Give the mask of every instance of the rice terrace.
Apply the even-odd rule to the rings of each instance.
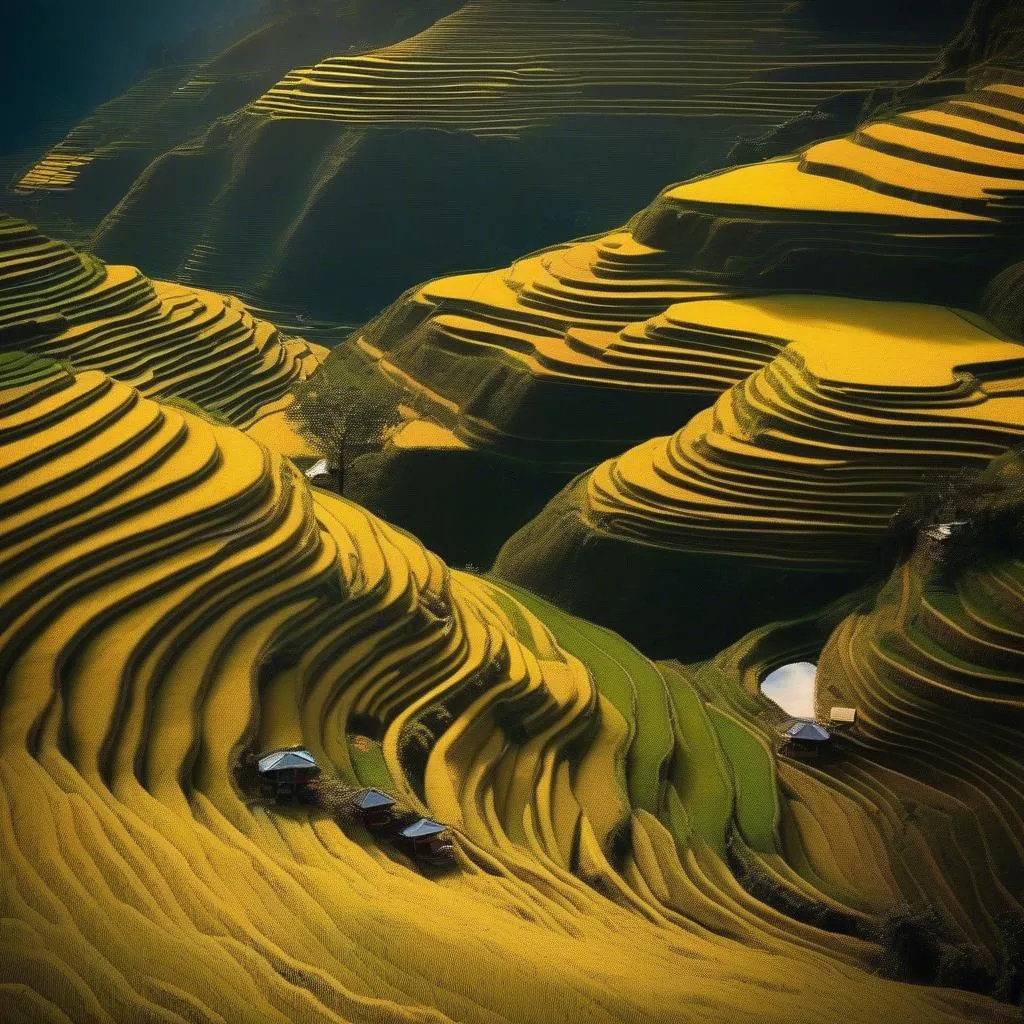
[[[1024,2],[1004,0],[146,0],[134,5],[63,0],[0,11],[15,80],[0,121],[0,1022],[24,1024],[1019,1024],[1024,1023]]]

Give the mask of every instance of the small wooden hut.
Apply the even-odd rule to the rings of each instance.
[[[454,848],[446,825],[426,818],[421,818],[400,830],[397,837],[398,843],[418,861],[437,866],[450,864],[454,858]]]
[[[815,722],[802,720],[795,722],[784,731],[785,740],[784,751],[787,755],[798,757],[818,757],[822,751],[827,748],[831,740],[831,735],[827,729]]]
[[[830,711],[828,724],[831,729],[847,729],[851,728],[856,724],[857,716],[857,708],[833,706]]]
[[[258,760],[258,770],[265,794],[279,803],[293,803],[310,800],[312,796],[309,790],[309,783],[319,776],[320,769],[313,754],[303,749],[282,749],[268,753]]]
[[[391,813],[396,804],[396,799],[378,789],[370,787],[361,791],[355,798],[355,806],[362,822],[365,826],[372,829],[383,827],[391,821]]]

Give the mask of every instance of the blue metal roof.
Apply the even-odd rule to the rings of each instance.
[[[363,790],[356,799],[356,805],[359,809],[366,810],[391,807],[396,804],[396,800],[389,795],[373,787]]]
[[[447,826],[430,819],[421,818],[400,831],[402,836],[413,839],[418,838],[424,838],[437,835],[447,830]]]
[[[789,738],[816,742],[830,740],[830,733],[823,727],[813,722],[799,721],[789,727],[785,733]]]
[[[262,757],[258,762],[258,770],[263,773],[297,768],[302,769],[317,767],[315,756],[307,750],[293,750],[289,749],[275,751]]]

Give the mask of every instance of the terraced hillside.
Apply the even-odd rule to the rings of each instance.
[[[889,522],[903,500],[931,475],[963,465],[978,466],[1024,438],[1024,349],[978,319],[942,307],[797,296],[775,296],[733,302],[729,309],[741,324],[759,323],[785,343],[778,355],[668,437],[654,438],[578,478],[504,546],[494,568],[501,575],[549,596],[580,614],[613,626],[651,650],[705,656],[756,624],[807,610],[870,577],[887,555]],[[702,595],[696,607],[686,597],[695,591]]]
[[[983,302],[983,310],[987,318],[1012,337],[1024,344],[1024,261],[1009,266],[993,279],[986,289]]]
[[[1024,656],[1024,570],[1021,525],[1024,467],[1019,458],[1001,457],[981,478],[991,484],[1001,478],[1003,517],[973,520],[958,537],[936,542],[925,535],[878,592],[850,597],[803,620],[762,628],[702,665],[683,670],[716,715],[739,722],[775,748],[785,719],[758,694],[759,682],[774,668],[800,657],[817,660],[816,702],[822,721],[836,704],[857,709],[857,725],[832,737],[831,751],[808,763],[784,755],[776,761],[783,841],[789,863],[850,906],[903,906],[895,920],[919,931],[917,955],[903,963],[920,981],[958,978],[1016,1002],[1024,991],[1019,946],[1024,900],[1019,871],[1024,833],[1020,756],[1024,707],[1019,682]],[[756,870],[746,874],[747,884],[764,893],[765,881]],[[1016,533],[1006,529],[1015,515]]]
[[[933,60],[931,46],[918,40],[887,41],[881,29],[848,43],[801,22],[801,16],[775,0],[680,3],[646,0],[629,4],[570,1],[554,5],[535,0],[512,5],[474,0],[421,34],[371,55],[332,56],[312,67],[296,69],[256,101],[253,108],[276,116],[327,119],[351,125],[391,123],[465,130],[484,136],[515,136],[560,117],[716,117],[753,124],[777,123],[850,84],[914,78]],[[785,32],[784,48],[765,44]]]
[[[726,837],[736,816],[753,860],[807,899],[826,900],[823,890],[790,870],[775,846],[772,754],[746,727],[707,710],[682,671],[654,666],[616,638],[479,577],[451,571],[414,541],[341,498],[309,488],[291,464],[236,430],[152,401],[94,370],[71,375],[39,356],[0,354],[0,604],[0,786],[3,912],[0,1007],[8,1020],[534,1022],[581,1015],[591,1021],[679,1021],[681,1010],[707,1020],[846,1020],[1011,1021],[1012,1009],[964,992],[897,985],[868,972],[879,948],[866,939],[794,920],[740,888],[725,863]],[[239,752],[300,743],[345,778],[389,785],[408,808],[451,822],[459,834],[459,869],[433,879],[312,807],[276,810],[244,799],[231,780]],[[762,794],[733,775],[742,759]]]
[[[864,344],[885,345],[893,334],[925,341],[933,328],[938,337],[964,321],[941,308],[900,306],[900,301],[955,303],[977,309],[988,278],[1021,253],[1024,190],[1024,86],[1007,82],[979,88],[958,98],[865,125],[850,137],[818,144],[793,157],[750,165],[668,188],[624,229],[524,257],[503,270],[442,278],[412,290],[331,355],[308,408],[314,431],[324,396],[378,418],[381,406],[405,411],[391,415],[392,425],[418,419],[423,444],[405,429],[386,435],[377,452],[357,460],[350,478],[353,496],[455,558],[487,563],[506,534],[537,511],[558,484],[638,442],[676,429],[805,334],[797,307],[787,323],[766,316],[753,296],[785,290],[890,300],[893,306],[808,296],[805,306],[816,333],[826,319],[862,353]],[[472,515],[462,520],[447,498],[453,487],[466,487],[477,497]],[[406,497],[413,488],[422,496],[412,505]]]
[[[311,449],[286,420],[286,411],[294,401],[290,389],[317,366],[327,350],[298,338],[284,338],[272,324],[256,318],[236,299],[167,282],[151,281],[132,266],[106,266],[100,260],[47,237],[23,221],[0,215],[0,351],[12,348],[44,354],[83,369],[99,369],[153,397],[189,401],[290,454],[304,454]]]
[[[819,142],[794,155],[702,177],[669,188],[633,222],[634,235],[640,242],[675,252],[684,266],[697,269],[712,280],[827,291],[846,278],[842,290],[907,296],[907,289],[923,289],[926,297],[944,293],[954,302],[974,301],[986,274],[1003,265],[1018,248],[1024,208],[1024,80],[1018,75],[921,110],[864,125],[851,136]]]
[[[72,242],[83,243],[151,161],[206,130],[220,118],[230,115],[254,100],[298,62],[316,60],[327,52],[388,43],[426,26],[456,4],[428,1],[415,5],[386,0],[378,5],[268,5],[262,24],[256,11],[240,19],[243,34],[220,52],[200,54],[153,69],[123,94],[103,104],[11,181],[12,197],[24,197],[24,212],[51,221]]]
[[[281,318],[361,324],[418,280],[471,267],[498,267],[522,252],[621,222],[664,183],[718,165],[737,136],[759,132],[829,95],[916,79],[927,70],[951,27],[937,10],[910,27],[877,10],[855,29],[832,26],[802,5],[779,0],[679,3],[674,0],[474,0],[460,5],[392,0],[386,4],[324,4],[266,28],[184,78],[170,94],[147,106],[134,104],[130,132],[113,106],[83,126],[22,178],[8,208],[93,250],[112,262],[134,262],[151,275],[234,292]],[[164,137],[163,147],[132,141],[148,135]],[[636,160],[633,144],[643,137],[644,160]]]
[[[932,878],[945,877],[949,886],[926,897],[961,940],[998,948],[1008,940],[1007,922],[1021,918],[1024,901],[1019,868],[1024,847],[1024,803],[1020,759],[1024,711],[1019,683],[1024,662],[1024,555],[1021,512],[1024,493],[1024,463],[1019,455],[998,458],[981,477],[998,495],[989,501],[1002,512],[972,519],[958,537],[938,542],[925,538],[867,607],[845,619],[832,634],[819,657],[818,712],[835,703],[858,707],[858,727],[845,739],[844,756],[828,771],[836,783],[875,805],[900,875],[908,890],[929,888]],[[1019,951],[1006,950],[1010,974],[998,982],[1013,999],[1022,994]]]

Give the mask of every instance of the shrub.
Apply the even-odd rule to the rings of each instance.
[[[308,784],[308,789],[314,798],[315,804],[329,813],[340,823],[354,823],[358,818],[357,798],[362,788],[349,785],[334,771],[324,770]]]
[[[982,950],[967,943],[943,946],[938,959],[936,982],[943,986],[984,993],[992,992],[995,978]]]
[[[941,953],[942,924],[934,912],[927,904],[914,907],[902,902],[892,909],[881,921],[879,929],[879,940],[883,948],[881,967],[884,974],[894,979],[922,983],[935,981],[938,972]]]
[[[260,793],[260,786],[261,780],[258,769],[258,756],[251,751],[245,751],[238,756],[234,763],[233,770],[233,776],[236,787],[248,798],[256,798]]]
[[[423,798],[425,791],[425,775],[427,760],[436,738],[429,726],[417,718],[412,718],[403,725],[398,739],[398,758],[403,772],[419,796]]]
[[[997,917],[996,923],[1000,933],[1001,954],[993,990],[995,997],[1004,1001],[1021,1005],[1024,1010],[1024,910],[1005,911]]]

